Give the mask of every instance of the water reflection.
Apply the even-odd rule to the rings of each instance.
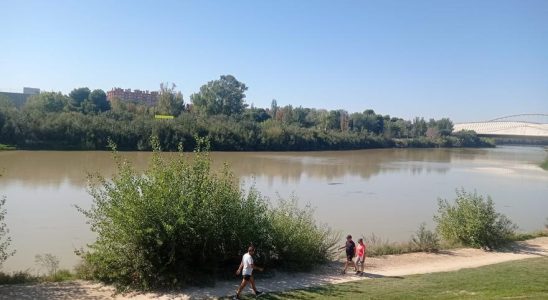
[[[248,185],[253,182],[261,193],[273,199],[278,194],[285,198],[294,193],[304,205],[308,201],[315,207],[317,219],[344,233],[365,234],[374,233],[393,240],[407,240],[423,220],[431,225],[438,197],[452,199],[456,188],[462,187],[492,196],[498,208],[510,217],[524,230],[535,230],[543,226],[548,208],[548,172],[537,167],[547,156],[543,148],[503,147],[495,149],[389,149],[331,152],[216,152],[211,154],[216,169],[227,161],[238,177]],[[0,152],[0,195],[7,196],[7,222],[17,254],[6,262],[3,270],[19,270],[32,267],[34,254],[51,253],[61,258],[61,267],[71,268],[78,259],[73,253],[73,248],[83,247],[94,239],[83,216],[77,213],[73,205],[90,206],[92,200],[86,190],[86,172],[98,172],[109,178],[115,171],[110,152],[20,151]],[[133,162],[137,169],[145,169],[151,153],[135,152],[123,152],[122,156]],[[163,153],[167,156],[178,155],[173,153]]]
[[[348,151],[344,152],[258,153],[216,152],[211,154],[215,167],[219,167],[223,162],[229,163],[237,176],[245,177],[256,176],[265,178],[269,181],[279,178],[284,182],[297,183],[304,177],[330,181],[347,176],[358,176],[363,179],[367,179],[380,173],[407,170],[412,174],[419,174],[423,172],[434,172],[443,174],[449,170],[449,164],[453,156],[459,156],[458,152],[436,149],[386,149],[380,150]],[[86,186],[86,174],[90,172],[98,172],[105,176],[110,177],[115,171],[111,154],[107,152],[99,152],[35,151],[11,151],[0,153],[0,169],[4,176],[0,184],[13,181],[17,181],[25,186],[33,187],[39,185],[58,187],[64,182],[81,187]],[[122,152],[122,156],[132,162],[137,169],[145,169],[151,153],[137,152]],[[474,152],[474,156],[482,155],[482,150]],[[177,155],[173,153],[165,153],[166,156]]]

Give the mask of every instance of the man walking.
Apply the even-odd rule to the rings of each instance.
[[[240,299],[240,294],[247,284],[250,283],[252,289],[256,296],[259,296],[264,293],[259,291],[256,288],[254,279],[252,273],[254,269],[256,270],[263,271],[263,268],[257,267],[254,264],[253,257],[252,257],[255,252],[254,246],[250,246],[247,253],[243,255],[241,263],[237,271],[236,272],[236,276],[242,274],[242,281],[233,299],[238,300]]]
[[[356,246],[352,239],[352,235],[348,235],[347,238],[345,246],[340,247],[339,249],[346,249],[346,260],[344,269],[341,274],[345,274],[349,264],[352,264],[354,267],[356,273],[358,270],[356,265],[353,260],[354,257],[356,253]]]

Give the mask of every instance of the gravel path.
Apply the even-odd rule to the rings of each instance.
[[[334,262],[309,273],[295,273],[289,274],[279,272],[268,278],[261,278],[260,274],[256,279],[258,289],[268,292],[291,290],[327,284],[333,284],[366,279],[451,271],[466,268],[472,268],[504,262],[542,256],[548,256],[548,236],[518,243],[510,250],[499,252],[486,252],[481,250],[468,248],[445,251],[436,254],[418,253],[386,256],[366,259],[366,272],[364,276],[346,275],[339,274],[342,262]],[[193,299],[216,298],[234,294],[239,282],[238,278],[231,281],[218,282],[215,286],[202,288],[191,288],[168,293],[155,293],[115,295],[113,288],[96,283],[84,281],[76,281],[57,283],[18,285],[6,285],[0,286],[0,299],[135,299]]]

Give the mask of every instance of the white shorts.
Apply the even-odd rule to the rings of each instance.
[[[365,257],[358,257],[356,261],[356,264],[364,264]]]

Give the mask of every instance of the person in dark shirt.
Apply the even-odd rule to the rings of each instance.
[[[353,259],[355,257],[356,251],[356,246],[352,239],[352,235],[348,235],[346,239],[346,241],[345,245],[339,248],[339,250],[344,249],[346,249],[346,259],[344,268],[341,274],[345,274],[347,269],[350,264],[354,266],[355,272],[357,272],[357,267]]]

